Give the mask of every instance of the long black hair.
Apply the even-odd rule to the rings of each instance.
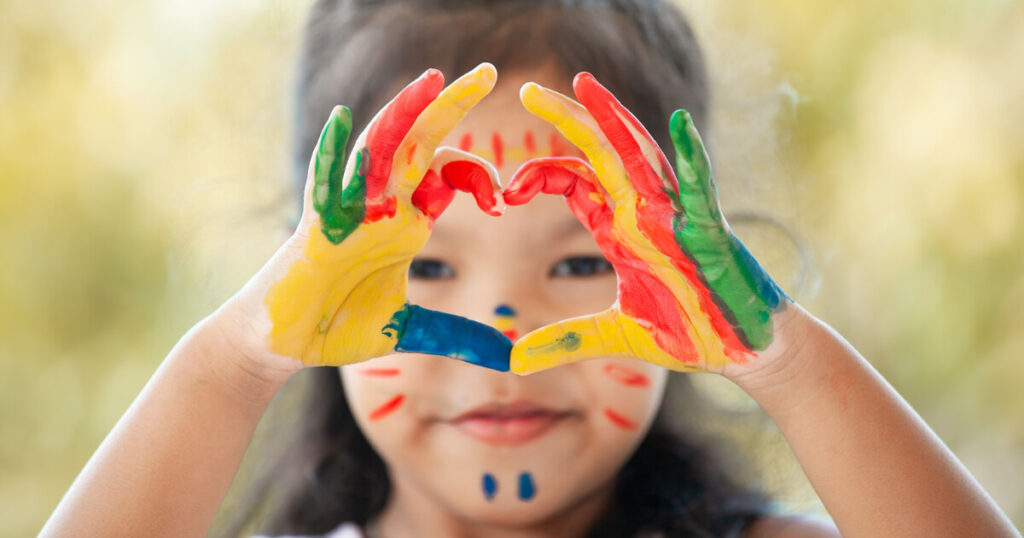
[[[690,26],[679,11],[661,0],[318,0],[311,10],[302,47],[295,104],[294,164],[296,193],[301,196],[308,161],[323,122],[336,103],[352,108],[356,133],[392,95],[398,85],[432,66],[452,77],[486,60],[501,72],[553,64],[570,80],[575,73],[589,70],[635,114],[670,156],[667,120],[674,109],[687,108],[701,131],[708,131],[709,90],[703,55]],[[346,400],[336,368],[315,368],[300,373],[289,384],[305,387],[306,401],[291,415],[301,417],[276,461],[266,462],[235,512],[234,534],[251,527],[266,534],[322,534],[349,520],[362,525],[375,519],[385,507],[391,489],[387,468],[358,427]],[[672,374],[663,406],[651,429],[616,478],[614,507],[593,525],[589,537],[632,536],[650,531],[665,536],[725,536],[741,534],[746,526],[767,511],[764,497],[734,480],[722,446],[700,438],[675,411],[681,402],[694,400],[692,385],[684,374]]]

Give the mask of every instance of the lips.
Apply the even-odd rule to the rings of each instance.
[[[478,407],[447,422],[462,432],[485,443],[496,445],[514,445],[526,443],[543,435],[566,419],[576,414],[571,411],[559,411],[528,401],[519,401],[510,403],[493,403]]]

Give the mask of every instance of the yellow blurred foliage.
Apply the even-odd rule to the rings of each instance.
[[[0,397],[0,536],[35,534],[82,466],[182,333],[236,290],[271,255],[296,208],[288,189],[289,92],[301,22],[309,2],[61,1],[0,0]],[[767,213],[798,232],[816,261],[812,274],[789,286],[798,299],[849,338],[920,412],[1020,526],[1024,518],[1024,392],[1017,387],[1024,378],[1024,217],[1024,3],[1007,0],[866,1],[846,4],[791,0],[766,3],[735,0],[682,1],[697,23],[713,72],[716,101],[713,149],[726,211]],[[793,274],[792,254],[778,255],[769,236],[750,245],[757,255]],[[791,466],[768,482],[793,481]]]

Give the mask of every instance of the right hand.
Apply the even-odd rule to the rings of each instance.
[[[301,221],[292,236],[217,316],[229,316],[223,326],[242,328],[244,355],[257,366],[290,373],[304,367],[355,363],[398,351],[445,355],[506,372],[511,341],[495,329],[470,320],[406,303],[409,265],[428,239],[433,223],[459,190],[472,193],[481,209],[495,217],[505,211],[494,167],[476,156],[438,145],[474,105],[492,90],[497,78],[493,65],[484,63],[444,88],[443,74],[432,68],[405,88],[377,114],[357,140],[347,160],[343,156],[352,126],[349,109],[339,106],[332,111],[312,157],[307,178]]]

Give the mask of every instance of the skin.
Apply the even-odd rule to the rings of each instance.
[[[667,371],[652,364],[620,359],[598,359],[523,377],[496,372],[437,356],[392,354],[365,363],[342,366],[341,373],[348,400],[363,431],[388,464],[396,490],[378,525],[383,536],[415,535],[422,528],[438,529],[437,536],[570,536],[580,534],[608,502],[613,479],[648,428],[661,403]],[[499,219],[489,218],[467,197],[458,195],[436,224],[417,260],[429,261],[436,273],[452,272],[451,276],[429,277],[411,274],[408,297],[424,307],[461,314],[475,321],[524,333],[564,318],[582,315],[616,298],[616,277],[589,233],[558,198],[546,197],[508,211]],[[468,134],[474,139],[522,140],[528,131],[542,141],[558,135],[555,129],[519,106],[518,89],[527,76],[558,82],[554,73],[504,73],[502,83],[450,133],[444,144],[456,144]],[[482,405],[510,403],[523,400],[570,415],[543,435],[520,445],[494,445],[479,441],[444,421]],[[548,157],[550,148],[540,144],[531,155],[509,149],[497,171],[505,183],[529,157]],[[400,394],[403,406],[382,418],[373,418],[374,412]],[[520,498],[521,474],[528,471],[535,492],[527,502]],[[489,501],[482,484],[485,472],[494,476],[498,490]],[[512,305],[515,319],[496,313],[497,305]],[[564,141],[561,150],[570,156],[583,156]],[[585,269],[569,270],[572,259],[584,260]],[[379,370],[398,373],[388,376],[372,375]],[[492,149],[477,146],[481,153]]]
[[[394,353],[370,360],[366,355],[400,346],[401,326],[390,336],[373,332],[376,349],[354,344],[370,331],[383,331],[403,308],[403,300],[358,303],[363,307],[379,305],[368,328],[358,320],[338,326],[337,346],[313,346],[322,352],[306,356],[307,346],[275,322],[307,319],[275,312],[274,288],[310,259],[304,254],[314,236],[342,249],[349,237],[310,234],[315,178],[308,180],[304,222],[267,264],[227,303],[199,323],[180,340],[84,468],[40,533],[44,536],[205,536],[263,412],[280,387],[300,368],[337,362],[357,419],[390,467],[396,488],[378,524],[384,536],[581,536],[607,505],[611,479],[645,431],[661,399],[665,371],[650,361],[621,358],[580,360],[520,377],[445,357]],[[680,356],[642,326],[642,310],[630,314],[655,348],[637,348],[637,354],[719,370],[753,397],[776,422],[844,536],[1014,536],[1018,533],[977,483],[906,403],[839,334],[793,303],[771,311],[767,346],[737,338],[752,354],[742,368],[713,363],[703,354]],[[494,322],[496,305],[513,304],[517,330],[526,333],[605,308],[623,295],[614,274],[567,279],[550,277],[566,254],[600,254],[595,240],[556,197],[540,197],[493,220],[465,197],[457,197],[442,215],[429,203],[413,204],[413,186],[401,191],[426,220],[438,215],[431,238],[416,257],[446,260],[458,271],[453,279],[414,280],[403,299],[465,316],[480,324]],[[489,402],[499,404],[524,397],[566,412],[566,418],[531,442],[499,446],[482,442],[437,420]],[[517,83],[525,79],[556,87],[561,75],[544,70],[513,76],[511,88],[498,87],[486,102],[496,105],[438,137],[455,146],[464,134],[526,127],[541,134],[548,124],[513,107]],[[750,528],[749,536],[826,536],[831,530],[800,520],[769,518]],[[318,297],[305,297],[311,309],[310,342],[316,338],[325,303],[341,312],[348,308]],[[401,215],[397,198],[393,217],[386,194],[374,221],[349,219],[362,225]],[[536,491],[529,501],[520,500],[515,488],[528,472]],[[331,266],[338,281],[368,253]],[[482,477],[489,472],[497,485],[492,500],[486,500]],[[330,279],[307,272],[313,290]],[[437,154],[431,149],[419,163],[433,162]],[[619,155],[639,163],[648,154]],[[672,274],[649,272],[669,283]]]

